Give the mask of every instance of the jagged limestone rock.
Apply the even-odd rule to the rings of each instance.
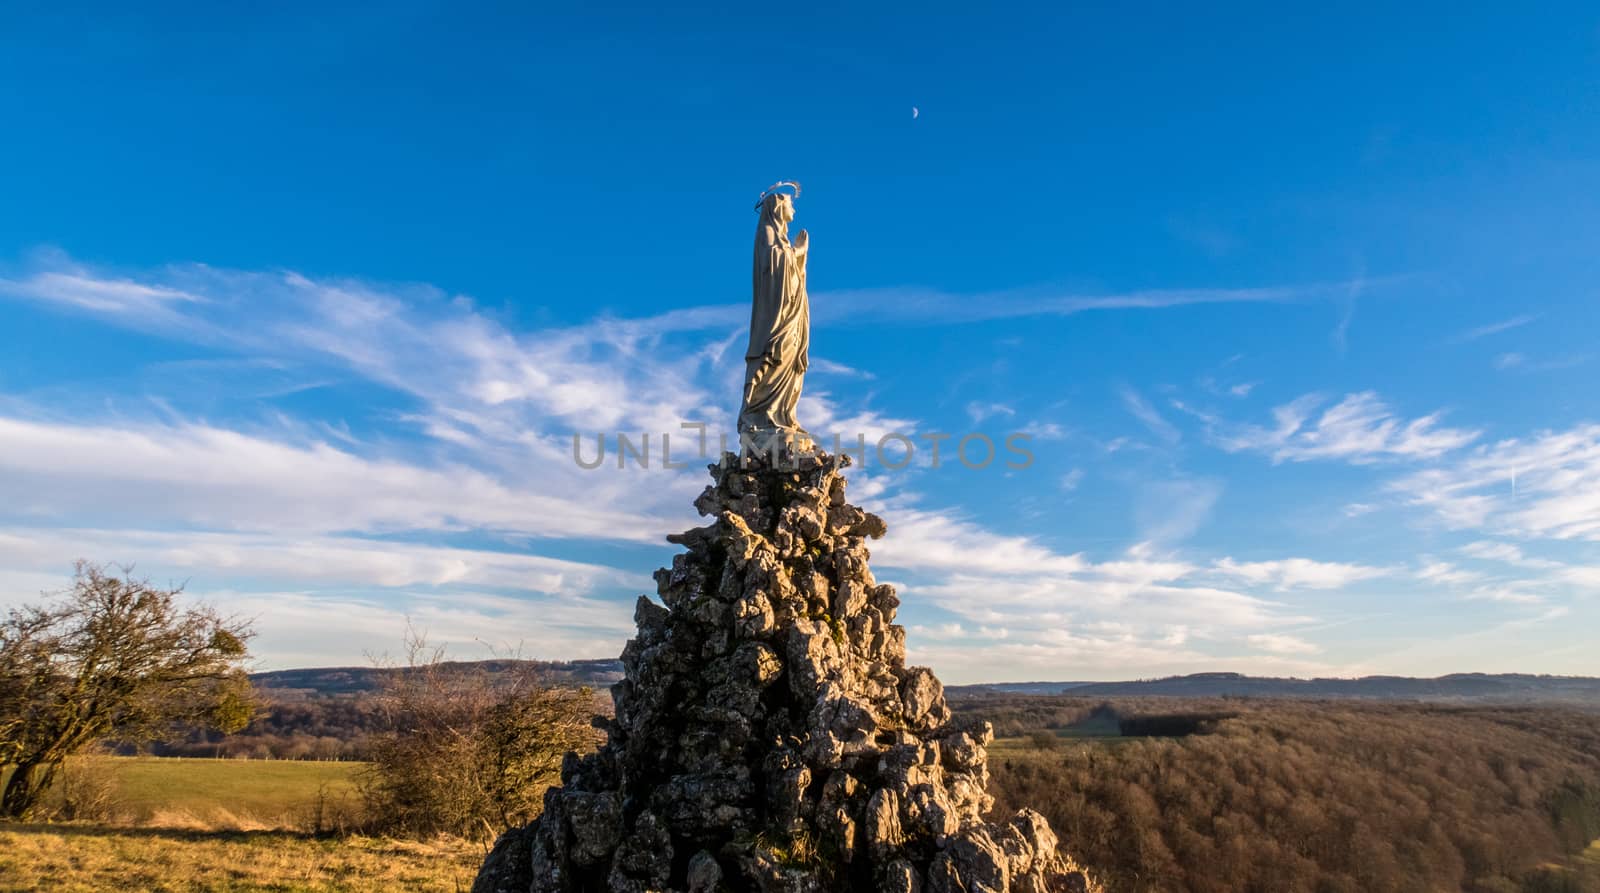
[[[994,736],[988,722],[952,720],[939,680],[926,668],[905,666],[904,629],[894,622],[899,598],[871,575],[866,541],[886,533],[882,519],[845,502],[847,457],[815,456],[776,465],[768,458],[727,455],[710,470],[714,482],[694,503],[713,523],[668,538],[686,549],[656,575],[661,605],[641,596],[634,615],[639,631],[621,655],[626,678],[613,687],[615,718],[603,722],[609,740],[596,753],[564,762],[561,787],[548,791],[540,820],[501,837],[479,873],[474,893],[757,891],[764,893],[846,890],[909,893],[1049,893],[1100,889],[1074,862],[1057,851],[1056,838],[1041,815],[1026,809],[1004,822],[987,822],[987,747]]]

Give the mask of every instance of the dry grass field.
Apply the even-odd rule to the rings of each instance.
[[[356,772],[362,767],[361,763],[258,760],[253,761],[143,757],[90,757],[90,771],[109,773],[112,784],[111,797],[120,821],[144,826],[252,830],[314,830],[317,810],[347,814],[357,808]]]
[[[354,776],[362,764],[329,762],[89,757],[72,766],[78,781],[105,789],[109,812],[103,821],[0,825],[0,891],[93,891],[114,890],[252,893],[256,891],[466,891],[485,852],[482,845],[449,838],[419,843],[356,835],[318,836],[309,832],[320,823],[326,828],[359,808]]]
[[[54,813],[61,810],[64,797],[89,795],[98,802],[91,819],[116,824],[196,830],[317,830],[319,814],[325,828],[333,817],[350,815],[360,806],[355,777],[364,764],[353,762],[333,762],[86,756],[69,761],[61,780],[46,797],[45,810]],[[1,784],[10,770],[0,772]]]
[[[484,852],[480,845],[454,840],[412,842],[354,836],[322,838],[282,831],[239,832],[68,825],[0,825],[0,891],[144,891],[253,893],[260,891],[439,891],[446,893],[469,889]]]

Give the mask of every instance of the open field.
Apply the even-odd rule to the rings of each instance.
[[[95,760],[112,768],[116,782],[114,797],[133,823],[162,825],[162,817],[191,816],[207,827],[225,826],[229,816],[267,828],[301,828],[317,807],[320,796],[329,804],[349,810],[358,796],[353,776],[365,764],[344,762],[206,760],[145,757],[102,757]]]
[[[205,830],[316,830],[319,808],[325,827],[333,818],[351,818],[359,807],[355,776],[364,764],[352,762],[196,759],[144,757],[87,756],[69,762],[62,789],[76,782],[103,787],[108,795],[106,815],[92,817],[120,824]]]
[[[114,890],[252,893],[256,891],[440,891],[448,893],[469,889],[484,852],[480,845],[456,840],[418,842],[359,837],[317,838],[286,832],[193,831],[74,825],[0,825],[0,891],[93,891]]]
[[[363,763],[110,757],[85,757],[70,765],[76,778],[109,788],[112,814],[106,823],[0,824],[0,891],[93,891],[113,889],[163,891],[453,891],[468,889],[485,851],[483,845],[460,840],[404,841],[355,835],[317,837],[304,832],[317,826],[319,796],[323,805],[322,825],[334,825],[339,814],[354,815],[359,805],[353,777]]]

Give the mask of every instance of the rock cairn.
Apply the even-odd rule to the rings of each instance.
[[[986,822],[989,722],[952,720],[941,684],[927,668],[905,666],[905,630],[894,622],[898,599],[892,587],[874,582],[865,541],[885,534],[884,521],[845,500],[847,457],[817,455],[783,463],[728,454],[710,468],[713,482],[694,503],[713,522],[668,539],[686,549],[655,575],[663,607],[642,596],[634,612],[639,631],[622,652],[625,679],[612,687],[616,717],[602,723],[609,740],[594,754],[566,757],[560,787],[548,790],[540,820],[500,838],[479,874],[473,893],[793,891],[971,891],[1035,893],[1100,890],[1074,862],[1057,852],[1055,837],[1042,816],[1026,808],[1006,822]]]

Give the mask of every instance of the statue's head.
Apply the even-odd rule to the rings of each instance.
[[[794,209],[793,198],[786,194],[774,193],[767,196],[763,201],[763,216],[769,216],[777,222],[785,225],[794,219]]]
[[[792,181],[780,181],[763,192],[757,206],[760,211],[763,222],[770,222],[781,225],[786,225],[794,219],[794,200],[800,193],[800,184]],[[784,191],[787,187],[794,190],[792,195]]]

